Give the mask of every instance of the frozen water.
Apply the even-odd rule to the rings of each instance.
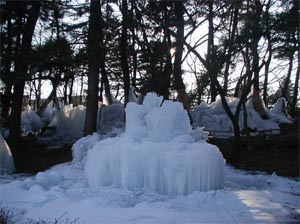
[[[129,98],[128,96],[129,100],[128,98],[129,102],[131,102],[137,103],[137,98],[134,93],[134,89],[132,88],[130,88],[129,91]]]
[[[108,133],[112,131],[114,127],[115,128],[124,128],[124,105],[120,103],[113,103],[113,104],[106,106],[101,106],[99,110],[100,115],[98,127],[98,131],[103,134],[104,133]]]
[[[180,135],[187,135],[191,132],[191,127],[187,113],[184,109],[181,103],[175,102],[165,101],[161,107],[156,107],[149,111],[145,117],[148,132],[147,139],[154,141],[168,141]]]
[[[0,174],[12,174],[15,170],[13,158],[9,147],[2,135],[1,133],[0,135]]]
[[[56,112],[55,116],[51,122],[49,126],[51,126],[56,127],[56,131],[58,135],[64,136],[81,137],[83,134],[83,129],[85,117],[86,109],[83,105],[79,105],[79,106],[73,108],[72,104],[68,105],[66,105],[60,110]]]
[[[73,144],[72,149],[73,162],[80,162],[86,157],[88,149],[90,149],[93,145],[96,142],[100,140],[100,136],[96,133],[92,134],[94,135],[91,135],[81,138],[76,142]]]
[[[111,138],[98,142],[88,154],[85,170],[89,185],[94,187],[114,185],[121,188],[131,190],[138,189],[142,189],[163,194],[188,194],[194,191],[205,191],[222,188],[224,180],[224,160],[221,154],[217,148],[202,141],[194,143],[192,138],[180,139],[182,138],[175,139],[171,142],[156,142],[146,141],[138,143],[131,138],[123,137],[118,138]]]
[[[291,118],[288,114],[286,110],[286,104],[287,106],[286,100],[283,96],[282,98],[279,98],[272,109],[271,109],[269,114],[273,120],[279,123],[292,123],[292,119]]]
[[[22,112],[21,117],[21,126],[24,132],[24,134],[27,134],[29,132],[39,132],[41,128],[42,128],[44,124],[41,118],[32,110],[30,106],[27,106],[25,110],[25,111]]]
[[[209,104],[203,102],[193,110],[190,112],[193,122],[193,127],[205,127],[206,130],[213,131],[215,136],[225,137],[228,136],[228,137],[233,135],[233,128],[232,123],[225,111],[223,107],[219,96],[216,102]],[[262,119],[260,115],[254,110],[252,99],[250,99],[246,104],[247,119],[247,123],[248,127],[254,130],[259,131],[268,131],[273,134],[278,134],[280,129],[279,124],[282,123],[291,123],[291,119],[282,113],[282,104],[282,100],[278,100],[281,102],[280,104],[276,104],[274,108],[269,111],[266,107],[265,110],[269,115],[269,119],[266,120]],[[235,98],[226,98],[229,108],[234,114],[238,103],[239,99]],[[241,130],[244,129],[244,115],[241,109],[239,117],[239,125]]]
[[[175,102],[167,101],[162,104],[162,98],[153,93],[148,93],[145,98],[143,106],[133,103],[128,103],[126,109],[126,124],[125,133],[119,137],[106,139],[98,142],[88,151],[85,167],[85,172],[90,186],[108,186],[113,185],[125,189],[143,189],[152,192],[157,192],[163,194],[188,194],[194,191],[205,191],[222,188],[224,181],[224,160],[218,148],[207,143],[201,139],[205,138],[200,131],[192,133],[187,112],[183,108],[182,104]]]

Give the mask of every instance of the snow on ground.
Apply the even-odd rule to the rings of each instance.
[[[160,223],[164,224],[200,223],[295,223],[300,214],[299,203],[299,181],[287,178],[261,173],[252,173],[235,169],[227,165],[225,169],[225,188],[221,190],[216,190],[205,192],[196,191],[185,196],[164,195],[138,190],[125,190],[119,189],[114,186],[93,188],[89,186],[81,163],[71,162],[55,166],[44,172],[40,172],[35,176],[1,175],[1,207],[16,208],[16,215],[11,219],[17,223],[23,223],[29,219],[40,220],[63,220],[67,218],[71,220],[78,219],[78,223],[119,223]]]

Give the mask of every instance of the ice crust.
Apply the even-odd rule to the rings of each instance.
[[[130,190],[141,189],[152,192],[171,195],[176,194],[184,195],[189,194],[195,191],[208,191],[222,188],[224,184],[224,169],[225,161],[218,148],[205,142],[204,140],[197,141],[194,139],[204,139],[204,136],[194,136],[203,132],[193,132],[189,122],[188,114],[180,103],[169,101],[162,102],[162,98],[153,93],[148,93],[145,98],[143,106],[133,103],[128,103],[126,109],[126,120],[125,133],[118,137],[105,139],[97,142],[87,152],[87,157],[85,165],[85,172],[89,185],[94,187],[101,186],[109,186],[113,185],[117,187]]]

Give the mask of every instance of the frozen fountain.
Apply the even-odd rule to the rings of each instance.
[[[195,191],[206,191],[219,189],[223,187],[224,181],[224,168],[225,160],[217,147],[205,142],[205,136],[196,136],[195,133],[202,133],[192,130],[187,113],[180,102],[165,101],[160,97],[153,93],[148,93],[145,98],[142,106],[135,103],[128,103],[126,109],[126,123],[125,132],[118,137],[105,139],[98,142],[88,151],[85,166],[85,172],[89,185],[93,187],[104,186],[115,186],[119,188],[131,190],[140,189],[147,191],[163,194],[179,194],[183,195],[191,193]]]

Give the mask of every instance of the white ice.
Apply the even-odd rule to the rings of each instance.
[[[205,130],[212,131],[215,137],[229,137],[233,135],[233,126],[231,121],[225,111],[222,105],[220,97],[218,97],[216,101],[210,104],[203,102],[198,106],[196,107],[190,112],[193,120],[193,127],[205,127]],[[266,107],[265,109],[270,118],[265,120],[260,117],[260,116],[254,109],[252,99],[251,99],[246,103],[247,117],[247,126],[253,130],[255,130],[256,134],[260,131],[266,131],[270,134],[280,134],[280,129],[279,124],[284,123],[292,123],[290,117],[283,114],[277,105],[282,105],[282,99],[279,99],[277,103],[274,108],[269,111]],[[226,98],[228,104],[231,111],[235,114],[236,107],[238,103],[239,99],[235,98]],[[239,117],[239,125],[241,130],[244,129],[244,118],[243,111],[241,111]]]
[[[30,132],[36,133],[39,132],[42,127],[43,127],[44,123],[40,117],[32,110],[30,106],[27,106],[23,112],[21,114],[21,127],[25,135],[26,134]]]
[[[87,158],[85,166],[85,170],[89,185],[94,187],[103,186],[115,186],[124,189],[130,190],[139,189],[164,194],[178,194],[185,195],[197,191],[205,191],[219,189],[223,187],[224,177],[224,159],[218,148],[203,141],[195,141],[195,135],[202,132],[193,132],[194,139],[191,134],[191,128],[188,116],[181,103],[169,101],[162,102],[162,98],[153,93],[148,93],[145,98],[143,106],[133,103],[128,103],[126,110],[126,124],[125,133],[118,137],[105,139],[98,142],[89,150],[83,150],[87,152]],[[76,147],[76,151],[82,151]]]

